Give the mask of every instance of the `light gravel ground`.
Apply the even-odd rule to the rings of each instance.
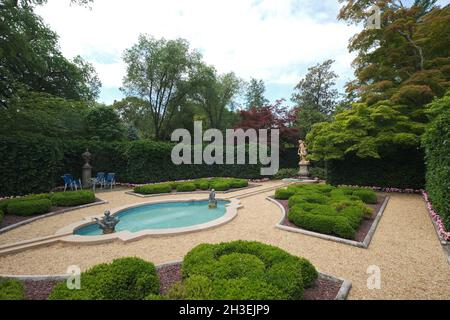
[[[425,204],[420,196],[416,195],[393,194],[369,248],[363,249],[277,229],[275,225],[281,219],[281,212],[277,206],[264,198],[273,195],[273,191],[242,199],[243,209],[239,210],[238,217],[231,222],[218,228],[185,235],[169,236],[154,238],[147,238],[127,244],[116,242],[102,245],[80,246],[56,244],[45,248],[38,248],[0,258],[0,274],[61,274],[66,272],[68,266],[77,265],[84,269],[99,263],[125,256],[137,256],[157,264],[179,260],[192,248],[201,243],[213,243],[236,240],[254,240],[278,246],[294,254],[309,259],[320,271],[352,281],[353,285],[349,299],[450,299],[450,269],[425,208]],[[111,203],[106,205],[85,209],[35,222],[0,236],[0,244],[8,243],[53,234],[56,230],[85,216],[101,213],[104,209],[117,207],[130,203],[146,202],[153,199],[142,199],[127,195],[122,190],[98,195]],[[367,289],[367,267],[377,265],[381,270],[381,290],[371,290]],[[205,195],[159,197],[154,200],[180,198],[205,198]],[[251,191],[248,190],[225,195],[232,196]],[[261,189],[277,183],[271,182],[264,185]]]

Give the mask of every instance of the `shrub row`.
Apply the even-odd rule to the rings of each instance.
[[[69,207],[82,205],[95,202],[95,196],[93,192],[89,191],[71,191],[69,192],[63,192],[47,194],[38,194],[17,198],[13,198],[0,201],[0,210],[6,214],[25,216],[44,214],[49,212],[52,206]]]
[[[364,204],[369,203],[377,203],[377,197],[375,192],[367,189],[351,188],[338,188],[328,185],[292,185],[285,189],[278,189],[275,195],[276,199],[289,200],[289,208],[288,217],[289,221],[298,226],[305,229],[321,233],[337,236],[348,239],[354,239],[356,233],[364,217],[372,216],[373,211]]]
[[[199,179],[191,181],[185,182],[180,182],[160,183],[134,187],[134,192],[142,194],[158,194],[169,193],[173,190],[176,190],[178,192],[190,192],[198,190],[206,190],[213,189],[217,191],[225,191],[234,188],[242,188],[248,186],[248,182],[246,179],[228,178],[213,178],[211,179]]]
[[[237,241],[228,243],[216,244],[202,244],[191,250],[185,257],[183,262],[182,273],[184,280],[170,289],[167,298],[174,299],[243,300],[249,300],[302,299],[304,289],[312,286],[318,277],[318,273],[312,264],[305,259],[296,257],[278,248],[256,242]]]
[[[0,212],[0,227],[2,223],[4,218],[4,213],[1,209]]]
[[[25,290],[23,285],[20,281],[16,280],[12,280],[0,278],[0,301],[3,300],[24,300],[25,298]]]
[[[423,139],[423,144],[426,154],[426,165],[427,169],[426,178],[426,189],[434,208],[442,218],[447,230],[450,230],[450,168],[450,109],[448,105],[448,101],[450,101],[450,96],[448,95],[440,101],[447,101],[447,106],[445,111],[434,120],[428,127]]]
[[[111,264],[100,264],[81,274],[81,290],[69,290],[64,282],[55,287],[49,297],[50,300],[142,300],[150,295],[155,295],[159,293],[159,279],[154,265],[139,258],[123,258],[114,260]]]

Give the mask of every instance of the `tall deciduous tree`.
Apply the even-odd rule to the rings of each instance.
[[[212,67],[201,64],[197,66],[197,70],[193,78],[192,85],[192,90],[190,97],[201,106],[207,117],[210,128],[224,129],[223,124],[224,115],[225,115],[228,107],[233,108],[234,104],[234,99],[240,91],[242,86],[242,81],[233,73],[229,73],[221,75],[217,74],[216,70]]]
[[[252,78],[249,83],[246,90],[245,99],[245,106],[249,109],[254,107],[259,108],[257,107],[262,107],[268,104],[270,102],[264,97],[265,91],[265,85],[263,80],[259,80]]]
[[[189,80],[194,67],[200,60],[200,54],[189,49],[189,45],[186,41],[181,39],[173,40],[157,39],[145,35],[141,35],[137,44],[125,51],[124,60],[127,65],[127,73],[124,79],[122,90],[128,95],[132,97],[136,97],[146,102],[146,107],[145,111],[151,116],[153,122],[155,138],[159,139],[163,138],[166,134],[165,130],[173,115],[175,108],[178,108],[183,102],[188,92]]]
[[[335,82],[337,75],[332,70],[333,60],[327,60],[308,69],[308,72],[295,88],[292,100],[296,105],[297,109],[297,124],[299,128],[301,138],[305,138],[308,133],[314,124],[319,122],[326,121],[335,109],[337,102],[338,92],[335,88]]]

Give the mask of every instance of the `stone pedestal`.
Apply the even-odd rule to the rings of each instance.
[[[92,166],[88,164],[85,164],[82,169],[82,182],[83,188],[85,188],[86,189],[91,187],[92,171]]]
[[[299,173],[300,177],[305,178],[309,177],[309,164],[300,164],[300,168]]]

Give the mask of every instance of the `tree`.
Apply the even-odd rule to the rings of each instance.
[[[113,108],[100,105],[88,111],[86,118],[86,125],[88,134],[90,138],[94,140],[105,141],[113,141],[124,140],[126,135],[125,128],[122,123],[118,115]]]
[[[0,28],[1,32],[0,41],[0,89],[0,105],[8,106],[8,101],[16,96],[18,92],[22,92],[25,90],[48,93],[65,99],[90,101],[97,97],[100,84],[92,66],[79,58],[75,58],[75,63],[68,60],[61,54],[58,45],[58,36],[46,26],[42,19],[29,8],[19,8],[8,6],[0,10]]]
[[[292,100],[297,106],[297,125],[302,139],[304,139],[314,124],[320,122],[328,120],[330,115],[335,109],[337,102],[338,92],[334,87],[337,76],[331,69],[334,60],[327,60],[308,69],[308,73],[298,84],[293,95]]]
[[[264,94],[265,92],[265,85],[263,80],[259,80],[252,78],[247,88],[245,96],[245,106],[249,109],[255,107],[261,107],[266,105],[270,102],[265,98]]]
[[[198,103],[206,115],[209,122],[209,128],[224,129],[223,122],[224,116],[228,107],[233,108],[234,99],[240,91],[243,82],[233,73],[218,75],[214,67],[199,64],[195,73],[192,79],[192,88],[190,98],[197,103]]]
[[[435,4],[436,0],[417,0],[409,7],[405,6],[402,1],[386,0],[376,2],[381,8],[382,29],[365,29],[351,39],[349,47],[350,51],[359,53],[354,62],[356,79],[347,84],[347,93],[357,93],[359,99],[372,104],[385,99],[392,99],[394,103],[409,103],[414,100],[419,104],[423,105],[431,101],[434,96],[442,96],[449,87],[450,78],[447,71],[450,66],[450,7],[439,9]],[[350,23],[358,23],[366,19],[369,14],[368,10],[375,2],[368,0],[350,1],[340,0],[345,3],[340,12],[339,18]]]
[[[124,79],[122,89],[128,96],[138,98],[146,102],[144,111],[152,117],[155,138],[160,139],[166,136],[165,130],[173,115],[175,109],[179,107],[183,102],[188,92],[188,87],[189,81],[193,67],[200,59],[200,54],[190,50],[187,41],[181,39],[173,40],[157,39],[145,35],[141,35],[137,44],[125,51],[124,60],[127,65],[127,73]]]
[[[299,136],[298,131],[299,130],[293,127],[295,119],[295,110],[282,106],[283,100],[277,100],[274,105],[267,105],[260,107],[253,107],[248,110],[242,110],[240,113],[241,120],[235,126],[235,128],[244,130],[253,129],[257,130],[262,129],[280,129],[280,137],[281,145],[286,144],[296,144]]]
[[[29,8],[37,5],[41,5],[45,4],[49,0],[1,0],[0,3],[0,8],[3,6],[8,6],[25,8]],[[89,4],[93,2],[93,0],[70,0],[70,3],[84,6],[88,6]]]

